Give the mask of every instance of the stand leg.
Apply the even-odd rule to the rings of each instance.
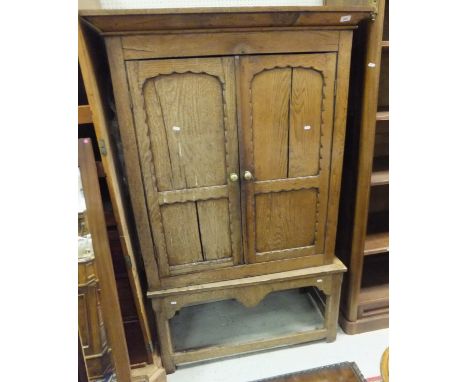
[[[327,328],[328,332],[326,340],[328,342],[334,342],[336,338],[337,332],[337,328],[339,311],[339,307],[341,290],[342,274],[340,273],[332,276],[332,283],[331,294],[326,298],[325,319],[325,327]]]
[[[176,368],[172,358],[173,349],[169,324],[165,310],[162,301],[158,299],[153,299],[152,303],[154,311],[155,311],[157,328],[160,347],[161,354],[161,358],[162,362],[167,374],[173,373]]]

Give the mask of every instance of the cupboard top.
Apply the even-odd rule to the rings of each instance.
[[[365,1],[350,1],[351,5],[343,1],[329,3],[342,5],[264,7],[210,8],[145,9],[115,9],[81,8],[79,15],[103,34],[122,34],[163,31],[192,30],[206,30],[236,28],[285,28],[308,27],[354,27],[362,20],[371,18],[374,8]]]

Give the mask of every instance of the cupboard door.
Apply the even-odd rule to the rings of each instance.
[[[205,58],[201,59],[182,59],[135,61],[126,64],[133,105],[138,148],[145,189],[148,211],[161,277],[238,264],[241,257],[239,183],[230,181],[229,174],[239,172],[235,95],[234,63],[232,58]]]
[[[248,56],[240,58],[240,102],[242,109],[243,158],[241,158],[241,172],[250,171],[254,178],[242,181],[245,195],[246,227],[246,241],[245,256],[249,263],[322,254],[324,249],[333,123],[336,53],[319,54],[268,56]]]

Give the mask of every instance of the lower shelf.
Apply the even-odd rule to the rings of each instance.
[[[389,314],[383,314],[370,317],[359,319],[355,321],[349,321],[342,315],[340,315],[339,322],[340,326],[344,332],[351,335],[356,334],[382,329],[389,328]]]
[[[231,343],[240,343],[259,340],[270,337],[283,336],[289,334],[309,331],[324,328],[323,318],[317,306],[312,303],[306,293],[301,293],[297,290],[288,290],[286,291],[274,292],[253,308],[247,308],[235,300],[227,300],[204,304],[191,306],[182,309],[170,322],[173,338],[173,344],[176,351],[181,351],[211,346],[221,346]]]
[[[389,233],[387,232],[380,233],[370,234],[366,237],[364,251],[364,256],[371,255],[390,251],[389,250]]]
[[[363,318],[383,314],[388,314],[389,308],[389,284],[384,284],[382,285],[372,286],[361,289],[358,302],[358,318]]]

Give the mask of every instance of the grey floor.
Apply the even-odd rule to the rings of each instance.
[[[268,296],[256,307],[248,309],[236,301],[232,300],[194,306],[182,309],[171,321],[174,347],[178,350],[189,349],[203,346],[245,342],[251,340],[271,337],[321,327],[324,318],[306,293],[295,290],[291,291],[276,292]],[[388,329],[348,336],[339,330],[337,340],[331,344],[321,341],[300,345],[286,347],[200,363],[179,366],[176,372],[168,376],[168,382],[212,382],[236,382],[249,381],[306,369],[347,361],[354,361],[366,378],[379,375],[380,356],[388,345]]]

